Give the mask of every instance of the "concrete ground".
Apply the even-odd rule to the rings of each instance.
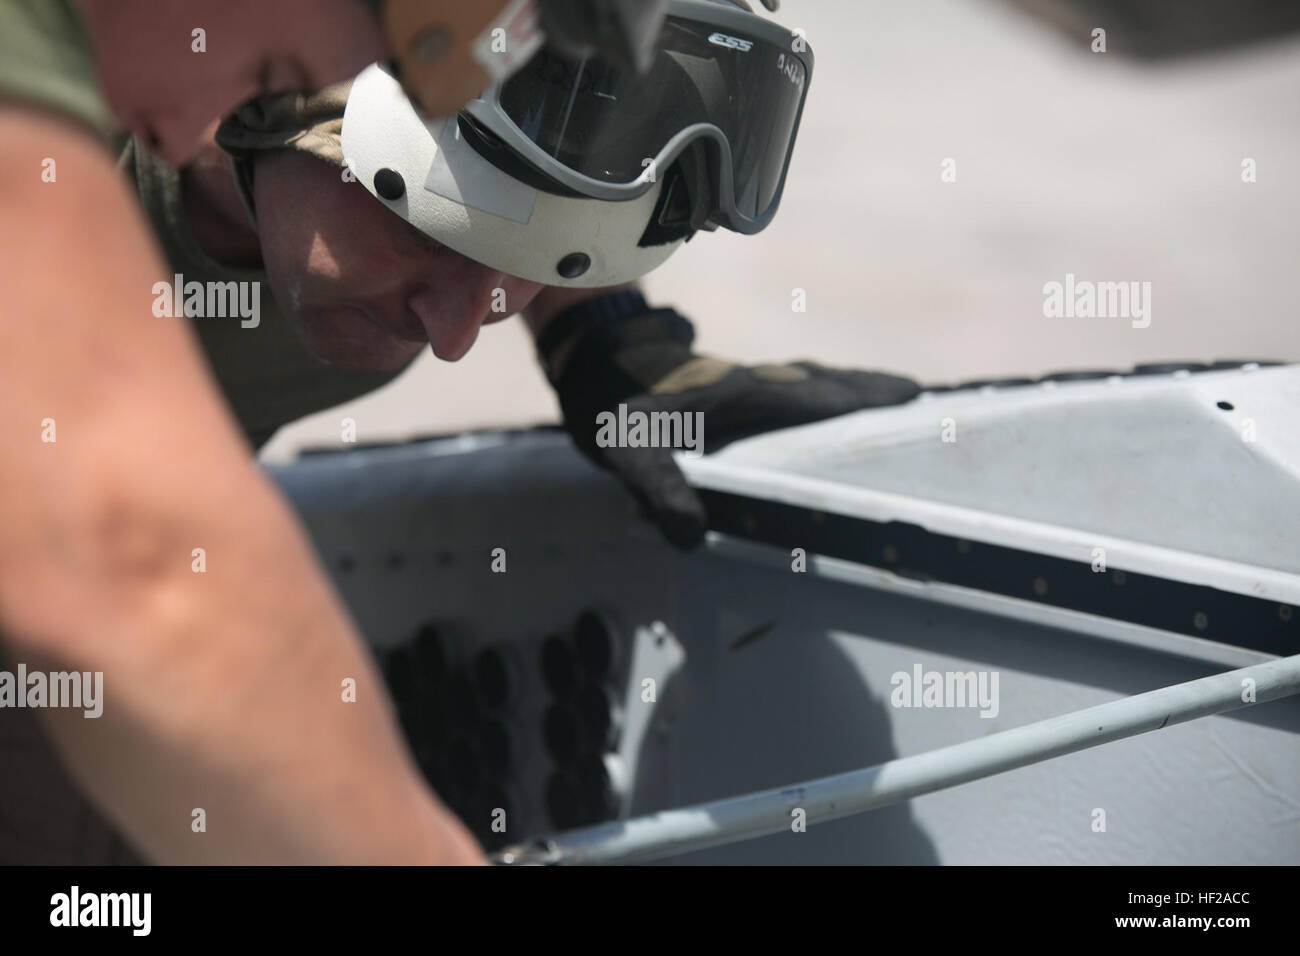
[[[1246,358],[1300,359],[1300,269],[1300,40],[1286,40],[1157,68],[1089,51],[1090,37],[1065,38],[993,0],[785,0],[781,22],[804,28],[818,61],[782,211],[766,233],[748,238],[723,232],[698,237],[645,283],[654,300],[675,306],[697,322],[702,350],[744,361],[812,358],[829,364],[889,369],[934,382],[1090,367],[1122,369],[1140,361]],[[485,329],[471,354],[453,366],[425,356],[394,384],[355,403],[311,417],[280,432],[263,454],[282,461],[300,447],[338,445],[340,418],[355,418],[360,442],[558,420],[557,404],[537,369],[523,324],[514,320]],[[1140,330],[1123,318],[1045,318],[1043,286],[1069,273],[1081,280],[1151,282],[1151,325]],[[1258,181],[1242,183],[1242,162],[1254,159]],[[941,181],[942,163],[955,159],[956,182]],[[806,290],[807,312],[792,310],[795,289]]]

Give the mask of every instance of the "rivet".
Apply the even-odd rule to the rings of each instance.
[[[396,201],[404,195],[406,188],[402,176],[397,172],[389,168],[382,168],[374,175],[374,184],[376,193],[383,199],[390,201]]]
[[[563,257],[557,266],[557,272],[563,278],[572,280],[581,277],[590,269],[591,263],[590,257],[584,253],[576,252]]]

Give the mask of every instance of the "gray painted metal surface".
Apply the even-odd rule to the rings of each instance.
[[[1153,732],[1178,723],[1300,693],[1300,655],[1253,666],[1133,696],[972,741],[848,773],[568,833],[504,851],[502,862],[532,864],[603,864],[642,861],[787,831],[800,833],[804,826],[833,820],[1139,734]]]
[[[932,395],[905,406],[858,413],[737,443],[704,460],[681,459],[696,485],[741,490],[763,498],[819,505],[833,512],[877,519],[914,521],[930,529],[1076,560],[1089,560],[1093,547],[1105,547],[1111,566],[1300,604],[1300,430],[1294,423],[1300,403],[1300,365],[1181,375],[1128,377]]]
[[[382,655],[431,622],[441,627],[461,660],[495,647],[509,659],[514,679],[509,705],[489,715],[507,724],[513,749],[505,781],[513,806],[503,838],[512,843],[573,827],[556,824],[547,790],[564,770],[545,728],[558,701],[539,665],[538,649],[549,635],[571,633],[578,615],[596,607],[609,619],[616,661],[601,680],[618,705],[614,743],[601,755],[623,819],[886,763],[1271,658],[1234,644],[1229,621],[1190,636],[950,584],[900,577],[887,567],[810,555],[806,573],[792,572],[790,549],[717,535],[691,556],[672,552],[639,520],[621,487],[578,457],[560,432],[485,434],[311,456],[273,473],[294,503],[366,635]],[[1047,557],[1087,561],[1097,541],[1109,547],[1112,565],[1165,580],[1283,603],[1300,594],[1295,553],[1284,540],[1298,499],[1296,431],[1285,427],[1298,385],[1294,368],[1031,389],[1021,393],[960,393],[752,439],[687,466],[697,483],[914,525]],[[684,855],[680,862],[1177,864],[1300,863],[1300,707],[1293,698],[1167,728],[825,824]],[[897,675],[922,672],[998,674],[998,708],[897,706]],[[1069,444],[1073,433],[1075,472],[1054,519],[1041,442]],[[955,450],[938,446],[941,418],[956,417],[963,466],[936,460],[937,478],[916,462]],[[962,486],[969,468],[1017,482],[987,505]],[[671,657],[646,656],[656,621],[675,638]],[[1078,410],[1109,388],[1111,423]],[[1257,442],[1242,442],[1237,413],[1255,420]],[[652,665],[659,678],[653,703],[638,693]],[[492,550],[508,554],[507,572],[492,572]],[[977,455],[980,435],[995,435],[987,461]],[[1202,439],[1183,430],[1184,418],[1205,427]]]

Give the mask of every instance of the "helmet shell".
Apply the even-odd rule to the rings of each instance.
[[[549,285],[589,288],[621,284],[643,277],[668,259],[685,239],[652,246],[640,245],[660,198],[663,181],[635,200],[616,202],[554,195],[519,181],[483,158],[463,137],[456,116],[425,123],[392,75],[376,64],[358,76],[351,89],[343,119],[342,144],[345,163],[369,193],[422,232],[463,255],[514,276]]]

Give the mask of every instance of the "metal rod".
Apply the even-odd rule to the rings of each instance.
[[[837,819],[1178,723],[1300,693],[1300,659],[1300,655],[1251,666],[1136,695],[977,739],[858,770],[774,789],[576,830],[499,852],[497,860],[504,863],[601,864],[644,861],[781,832],[791,827],[793,809],[803,808],[808,824]]]

